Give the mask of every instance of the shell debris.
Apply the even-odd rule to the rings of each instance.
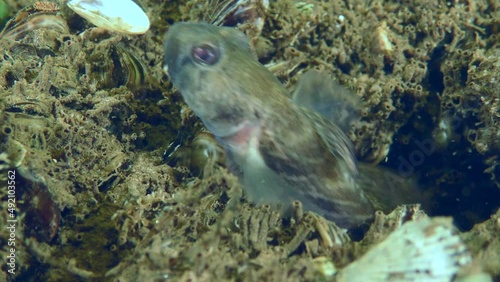
[[[147,15],[136,3],[131,0],[71,0],[67,2],[67,6],[76,13],[98,27],[118,32],[130,34],[143,34],[147,32],[150,26],[150,22]]]
[[[374,38],[372,46],[374,51],[377,53],[381,53],[388,56],[392,54],[395,49],[395,48],[390,38],[390,30],[385,21],[380,26],[376,28],[374,34]]]
[[[337,276],[337,281],[427,281],[431,282],[446,281],[451,281],[455,274],[464,266],[470,263],[472,259],[465,246],[454,232],[454,227],[450,218],[439,218],[428,218],[409,222],[397,229],[382,242],[369,251],[362,257],[340,271]]]

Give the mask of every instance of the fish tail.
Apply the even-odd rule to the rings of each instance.
[[[386,213],[391,211],[399,205],[406,204],[413,204],[420,203],[424,208],[428,206],[428,202],[419,189],[414,178],[408,177],[403,177],[394,172],[389,169],[362,163],[360,163],[358,167],[359,171],[359,177],[357,180],[357,185],[365,194],[376,210],[380,210]]]

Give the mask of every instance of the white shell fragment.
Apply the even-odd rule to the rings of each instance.
[[[427,218],[408,222],[392,233],[383,241],[357,260],[340,271],[337,277],[337,281],[371,281],[375,282],[390,281],[424,281],[433,282],[450,281],[461,267],[471,262],[471,257],[465,246],[454,232],[454,228],[450,218]]]
[[[149,19],[145,12],[134,2],[131,0],[69,0],[67,3],[68,7],[76,13],[98,27],[118,32],[130,34],[143,34],[149,29],[150,25]]]

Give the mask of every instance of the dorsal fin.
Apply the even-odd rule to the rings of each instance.
[[[360,102],[356,94],[332,79],[330,76],[315,70],[311,70],[303,74],[292,96],[294,103],[300,106],[321,114],[325,118],[333,122],[346,133],[350,127],[350,123],[354,120],[359,118],[359,112]]]

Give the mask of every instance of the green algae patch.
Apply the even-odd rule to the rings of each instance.
[[[0,0],[0,28],[3,28],[4,24],[8,18],[10,12],[9,9],[8,5],[6,4],[4,0]]]

